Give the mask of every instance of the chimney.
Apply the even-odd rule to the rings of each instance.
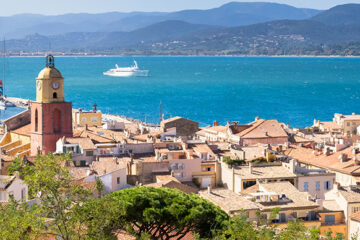
[[[85,124],[85,130],[88,130],[88,126],[89,125]]]
[[[213,126],[219,126],[219,123],[216,119],[213,123]]]
[[[323,201],[325,200],[321,199],[316,199],[316,204],[317,204],[320,206],[320,210],[323,210]]]
[[[342,155],[338,155],[340,156],[338,157],[341,162],[346,162],[348,159],[348,155],[344,153],[340,154]]]
[[[249,162],[249,173],[252,174],[253,172],[253,167],[252,162]]]
[[[97,107],[96,102],[93,106],[93,112],[97,112]]]
[[[326,148],[326,153],[325,151],[326,156],[329,156],[330,154],[330,148]]]
[[[290,171],[293,173],[297,172],[296,171],[296,161],[293,159],[291,159],[289,163],[290,163]]]
[[[212,192],[211,184],[209,184],[207,188],[208,194],[211,194]]]

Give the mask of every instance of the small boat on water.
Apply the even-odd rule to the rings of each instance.
[[[111,69],[106,72],[103,73],[104,75],[118,77],[133,77],[131,76],[140,77],[147,77],[149,74],[149,70],[140,70],[136,61],[134,59],[134,65],[131,67],[126,67],[120,68],[117,64],[115,65],[116,67],[115,69]]]

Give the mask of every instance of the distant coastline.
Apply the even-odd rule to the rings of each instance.
[[[119,55],[115,54],[115,55],[92,54],[83,54],[75,55],[59,54],[53,53],[54,56],[59,57],[242,57],[246,57],[250,58],[252,57],[256,58],[258,57],[281,58],[360,58],[360,55]],[[45,53],[42,55],[9,55],[7,56],[13,58],[24,57],[43,57],[47,54]]]

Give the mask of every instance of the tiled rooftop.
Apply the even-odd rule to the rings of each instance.
[[[289,178],[295,178],[296,176],[297,175],[289,171],[286,167],[279,165],[274,165],[268,164],[270,165],[253,166],[252,168],[252,172],[250,172],[250,170],[248,166],[240,167],[239,169],[235,169],[235,174],[239,175],[242,179],[268,179]]]
[[[279,195],[283,194],[291,201],[283,202],[279,201],[275,201],[276,205],[257,202],[256,204],[263,210],[270,210],[275,207],[279,207],[283,209],[300,208],[316,208],[320,206],[312,201],[308,200],[309,194],[306,192],[301,192],[289,182],[285,181],[286,182],[264,183],[259,183],[259,191],[266,193],[275,193]],[[254,189],[253,189],[256,194],[255,187]],[[249,192],[247,195],[251,195]]]
[[[230,190],[223,188],[219,188],[215,189],[212,189],[210,194],[207,190],[201,191],[199,193],[200,196],[210,201],[221,208],[228,213],[231,214],[242,211],[243,210],[250,210],[259,209],[257,205],[251,201],[235,193]]]
[[[336,171],[342,172],[348,174],[360,174],[360,165],[358,165],[356,161],[352,160],[353,154],[350,147],[340,151],[332,154],[328,156],[324,154],[315,155],[313,149],[298,147],[300,146],[293,146],[286,150],[285,154],[303,163],[309,164],[317,167],[329,169]],[[347,154],[348,160],[344,162],[341,162],[340,157],[341,154]]]

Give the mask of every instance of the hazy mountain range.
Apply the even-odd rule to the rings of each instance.
[[[300,54],[325,54],[356,55],[360,54],[360,4],[349,4],[337,6],[325,11],[297,8],[287,5],[272,3],[244,3],[232,2],[215,9],[203,10],[188,10],[168,13],[158,12],[146,13],[142,12],[122,13],[117,12],[98,14],[70,14],[55,16],[49,16],[26,14],[0,18],[0,28],[3,34],[7,39],[7,49],[12,52],[26,51],[31,52],[48,50],[50,43],[52,51],[97,53],[100,54],[140,54],[144,55],[171,54],[192,54],[196,55],[219,54],[263,54],[267,55]]]

